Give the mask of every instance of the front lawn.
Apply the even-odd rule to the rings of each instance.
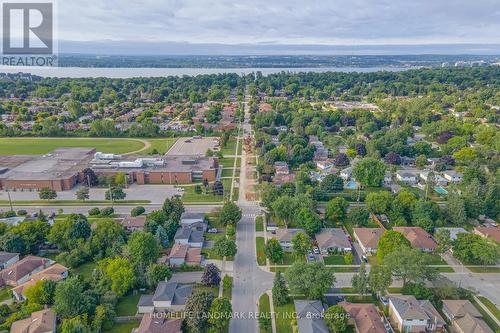
[[[500,267],[496,267],[492,266],[493,267],[470,266],[466,266],[466,268],[475,273],[500,273]]]
[[[276,333],[288,333],[293,332],[292,323],[294,317],[295,309],[294,302],[290,302],[286,304],[281,306],[275,305],[274,309],[276,313],[275,314],[276,318],[275,323],[276,321]]]
[[[266,265],[266,259],[264,250],[265,248],[265,241],[264,237],[256,237],[256,249],[257,261],[258,265]]]
[[[436,254],[428,254],[429,260],[429,264],[432,265],[448,265],[446,261],[442,259],[440,255]]]
[[[121,297],[117,303],[116,308],[116,315],[119,316],[133,316],[136,314],[138,310],[137,305],[141,296],[141,294],[138,294],[134,295],[130,295],[122,297]]]
[[[344,256],[340,255],[331,255],[327,256],[324,256],[323,258],[325,265],[346,265],[345,261]]]
[[[284,252],[283,259],[282,258],[281,262],[272,262],[272,264],[279,265],[291,265],[296,262],[305,262],[306,260],[304,256],[297,256],[295,253],[291,252]]]
[[[470,300],[481,314],[482,315],[484,320],[491,329],[495,332],[499,332],[500,328],[487,312],[478,304],[476,300],[472,297]]]

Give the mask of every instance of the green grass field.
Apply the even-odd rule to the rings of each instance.
[[[232,293],[233,281],[233,277],[226,275],[223,280],[223,297],[225,297],[229,299],[230,301],[232,298]]]
[[[135,295],[131,295],[125,296],[120,298],[116,306],[116,315],[119,316],[133,316],[137,313],[138,307],[137,309],[137,305],[141,296],[141,294],[137,294]]]
[[[500,311],[490,300],[483,296],[478,296],[479,299],[498,320],[500,320]]]
[[[1,288],[0,289],[0,301],[4,301],[10,299],[12,297],[11,290],[12,288],[8,286],[5,287]]]
[[[292,323],[294,317],[295,307],[293,301],[286,304],[281,306],[274,305],[276,306],[274,307],[276,314],[276,329],[277,333],[288,333],[293,332]]]
[[[262,294],[259,299],[259,315],[265,317],[265,318],[271,318],[270,304],[270,300],[268,295],[266,294]],[[271,324],[269,319],[267,327],[264,328],[260,327],[260,333],[271,333],[272,331]]]
[[[120,323],[114,323],[113,327],[109,330],[103,332],[110,333],[129,333],[131,332],[133,328],[135,328],[139,327],[140,322],[138,321],[130,321],[132,322]]]
[[[258,265],[265,265],[266,263],[266,258],[264,252],[265,245],[265,241],[264,237],[256,237],[256,252]]]
[[[108,153],[122,154],[142,149],[145,144],[141,141],[136,139],[118,138],[59,138],[44,138],[37,137],[33,138],[0,138],[0,155],[8,155],[19,154],[24,155],[45,154],[55,149],[65,147],[95,147],[97,151]]]
[[[162,155],[166,153],[172,146],[177,140],[177,138],[164,138],[160,139],[147,139],[147,141],[152,145],[142,153],[146,154],[149,154],[155,149]]]

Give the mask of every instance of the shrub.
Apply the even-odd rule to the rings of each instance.
[[[134,217],[141,215],[144,213],[145,213],[145,208],[141,206],[138,206],[134,208],[131,211],[131,216]]]
[[[90,209],[88,213],[90,217],[91,216],[96,216],[100,215],[100,211],[99,208],[95,207],[91,209]]]
[[[27,211],[22,209],[20,210],[18,210],[17,213],[18,216],[23,216],[27,215]]]
[[[108,217],[114,214],[114,209],[111,207],[107,207],[102,209],[99,215],[102,217]]]

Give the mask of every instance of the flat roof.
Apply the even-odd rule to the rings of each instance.
[[[96,150],[93,148],[61,148],[53,151],[45,155],[35,155],[28,157],[23,155],[19,156],[14,155],[8,158],[0,157],[0,166],[3,167],[2,162],[6,161],[6,164],[11,166],[8,171],[1,175],[1,178],[7,180],[49,180],[70,177],[87,166],[88,161],[92,158],[92,153]],[[16,162],[20,162],[16,166]]]
[[[208,149],[214,150],[217,145],[218,139],[214,137],[185,137],[183,138],[179,138],[169,150],[165,155],[169,157],[172,156],[195,156],[193,155],[201,156],[205,156]]]

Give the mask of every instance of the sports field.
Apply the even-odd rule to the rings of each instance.
[[[163,154],[176,140],[170,138],[160,139],[139,139],[117,138],[0,138],[0,155],[22,155],[45,154],[57,148],[70,147],[95,147],[97,151],[108,153],[122,154],[134,152],[140,154],[147,154],[150,149],[156,148]]]

